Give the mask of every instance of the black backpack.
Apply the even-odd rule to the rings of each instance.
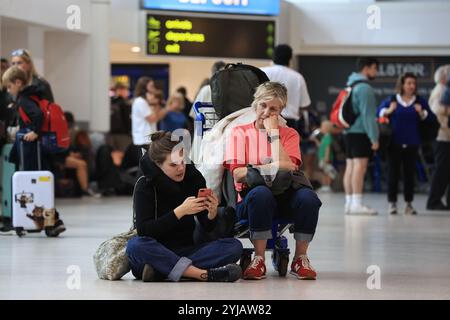
[[[259,68],[249,65],[239,63],[237,64],[227,64],[225,68],[215,73],[210,82],[212,98],[212,103],[220,119],[221,119],[234,112],[246,107],[249,107],[253,101],[253,96],[257,87],[263,83],[269,81],[269,79],[265,73]]]
[[[440,125],[435,114],[432,112],[428,111],[428,117],[424,120],[419,120],[418,125],[419,133],[423,144],[424,143],[428,143],[435,140],[438,134],[440,127]],[[415,105],[417,103],[421,105],[423,109],[425,107],[420,103],[419,96],[417,96],[415,101],[414,102]],[[391,102],[395,102],[396,100],[395,96],[394,94],[391,98]]]
[[[423,142],[430,142],[435,140],[438,134],[440,127],[440,125],[434,113],[430,112],[428,114],[429,119],[425,119],[424,121],[419,121],[419,130],[422,141]]]
[[[330,113],[330,120],[336,127],[341,128],[349,128],[355,123],[357,118],[358,118],[359,114],[354,111],[352,103],[352,93],[355,86],[361,83],[369,83],[365,80],[358,80],[353,83],[349,86],[339,92],[338,96],[333,104],[332,109]]]

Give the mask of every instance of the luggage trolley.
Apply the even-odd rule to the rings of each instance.
[[[292,233],[293,222],[287,219],[279,218],[274,218],[272,225],[272,239],[269,239],[267,243],[266,250],[271,250],[272,252],[271,258],[274,268],[278,273],[280,277],[285,277],[287,273],[289,261],[290,250],[288,247],[288,239],[282,234],[288,230]],[[199,139],[197,142],[198,146],[205,132],[211,130],[216,123],[220,120],[212,104],[198,102],[194,104],[195,122],[194,131],[195,135],[194,139]],[[234,231],[234,236],[237,238],[248,238],[249,234],[249,224],[247,219],[241,219],[235,224]],[[251,262],[254,249],[252,248],[244,248],[240,261],[240,265],[243,271],[248,267]],[[225,178],[232,179],[231,174],[228,171]],[[195,151],[200,151],[195,148],[196,143],[194,141],[194,157],[195,155]]]
[[[206,103],[196,102],[193,108],[195,113],[194,134],[194,141],[196,138],[201,140],[205,132],[210,130],[220,120],[215,111],[213,105]]]

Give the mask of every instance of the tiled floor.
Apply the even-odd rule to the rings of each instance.
[[[343,194],[322,194],[321,198],[323,202],[318,229],[310,250],[310,258],[319,275],[318,281],[300,281],[289,275],[285,278],[279,278],[271,266],[267,280],[257,281],[241,281],[231,284],[186,282],[178,283],[144,283],[137,281],[129,274],[120,281],[113,282],[98,280],[91,257],[99,244],[110,236],[127,230],[131,222],[131,200],[126,198],[100,200],[90,199],[58,201],[58,205],[68,229],[59,239],[46,238],[44,234],[30,234],[23,238],[12,235],[0,235],[0,299],[203,299],[450,299],[450,212],[428,212],[424,210],[425,196],[417,196],[416,205],[421,214],[417,216],[388,216],[385,196],[373,194],[366,197],[368,204],[380,210],[380,215],[373,217],[350,217],[343,214]],[[367,268],[373,265],[379,267],[381,289],[368,290],[367,281],[371,274],[367,274]],[[79,289],[73,287],[78,273],[72,270],[79,270],[81,285]],[[291,248],[294,241],[289,234]]]

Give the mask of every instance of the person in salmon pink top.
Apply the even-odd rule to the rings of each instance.
[[[249,219],[250,237],[255,249],[255,256],[243,275],[245,279],[259,280],[266,277],[265,251],[267,242],[271,237],[272,219],[276,217],[287,217],[293,221],[295,229],[294,237],[296,241],[295,255],[291,264],[290,273],[300,279],[316,279],[317,275],[308,258],[307,251],[316,229],[321,202],[314,191],[307,187],[295,188],[290,187],[280,194],[274,195],[273,189],[269,188],[266,184],[251,187],[247,184],[248,172],[256,169],[265,177],[272,175],[279,170],[288,171],[296,171],[300,166],[302,161],[300,151],[300,136],[294,129],[279,125],[280,114],[287,102],[287,89],[283,84],[276,82],[266,82],[257,88],[252,106],[256,111],[256,121],[252,123],[235,127],[228,138],[223,165],[233,176],[238,197],[236,212],[239,219]]]

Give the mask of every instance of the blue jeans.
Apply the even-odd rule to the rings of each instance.
[[[142,274],[145,264],[149,264],[161,275],[172,281],[179,281],[186,269],[192,265],[201,269],[207,269],[219,267],[232,263],[236,263],[241,257],[243,247],[239,240],[232,238],[226,238],[203,244],[171,250],[166,247],[153,238],[147,237],[135,237],[128,242],[126,251],[133,275],[138,279],[142,278]]]
[[[304,241],[311,242],[315,233],[316,227],[318,222],[319,210],[322,204],[314,191],[307,188],[302,188],[298,190],[289,190],[283,194],[275,197],[267,186],[257,186],[248,192],[242,201],[237,204],[236,212],[239,219],[249,219],[250,240],[266,240],[272,238],[272,219],[278,217],[288,218],[293,220],[295,229],[294,238],[298,241]]]

